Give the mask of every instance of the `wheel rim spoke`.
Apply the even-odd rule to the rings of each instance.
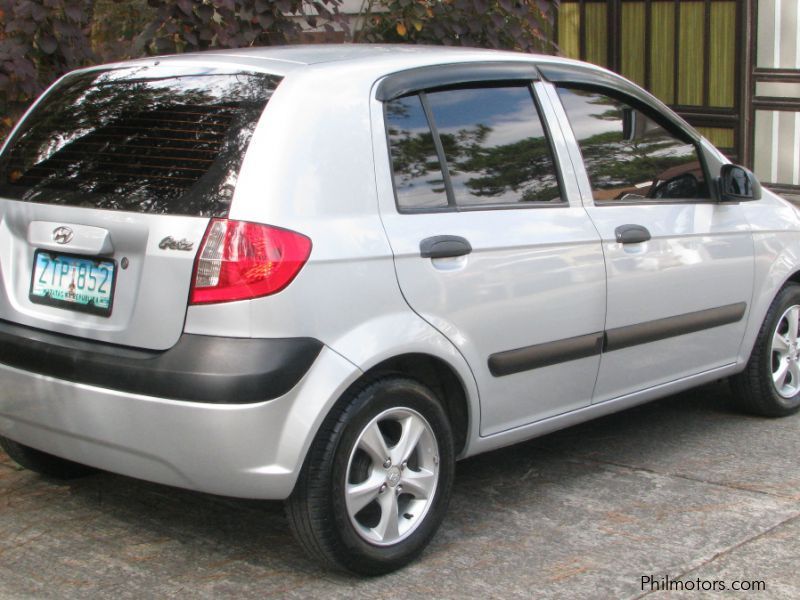
[[[773,374],[773,380],[777,388],[780,390],[784,387],[786,379],[788,375],[789,371],[789,366],[788,361],[782,359],[779,363],[778,368]]]
[[[786,316],[788,324],[788,328],[787,337],[791,343],[796,343],[798,339],[798,327],[800,320],[800,307],[794,306],[788,310]]]
[[[384,478],[382,474],[373,472],[367,480],[361,483],[355,484],[348,484],[346,490],[346,501],[350,514],[354,515],[358,513],[378,496],[380,489],[384,482]]]
[[[381,515],[379,523],[373,530],[376,536],[382,541],[392,540],[399,536],[399,508],[396,494],[392,490],[386,492],[380,497],[378,501],[381,508]]]
[[[407,468],[403,474],[401,482],[403,486],[403,492],[408,493],[419,499],[428,499],[435,487],[436,481],[436,474],[426,468],[419,471],[413,471]]]
[[[399,465],[406,463],[416,448],[422,435],[425,431],[426,426],[418,417],[411,415],[401,423],[403,427],[401,436],[399,441],[391,450],[392,463]]]
[[[789,341],[781,334],[776,331],[773,337],[772,347],[773,351],[777,352],[783,357],[789,350]]]
[[[790,384],[795,390],[798,386],[798,383],[800,383],[800,366],[797,361],[791,360],[790,359],[788,371],[791,376],[791,380]]]
[[[390,456],[385,440],[378,426],[377,421],[368,427],[363,433],[358,445],[358,447],[365,451],[370,457],[375,465],[382,465],[386,459]]]

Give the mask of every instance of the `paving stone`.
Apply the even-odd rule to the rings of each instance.
[[[266,598],[582,598],[635,598],[642,595],[642,575],[766,580],[768,591],[758,597],[800,597],[798,529],[800,525],[800,416],[768,421],[740,415],[729,408],[726,384],[715,384],[510,448],[465,460],[458,465],[456,485],[449,515],[435,541],[418,562],[395,574],[363,580],[325,571],[306,559],[290,536],[280,503],[235,500],[179,490],[104,473],[67,483],[48,480],[17,468],[4,456],[0,456],[0,598]]]

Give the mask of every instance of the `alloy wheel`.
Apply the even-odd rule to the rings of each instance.
[[[412,409],[398,407],[386,410],[372,419],[361,431],[351,452],[346,472],[345,501],[349,519],[359,536],[371,544],[385,546],[395,544],[409,537],[423,521],[433,502],[439,478],[439,449],[432,427],[424,417]]]
[[[800,390],[800,345],[797,340],[800,329],[800,304],[788,307],[779,320],[772,338],[771,353],[772,379],[777,393],[784,398],[793,398]]]

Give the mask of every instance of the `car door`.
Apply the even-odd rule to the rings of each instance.
[[[382,219],[394,253],[398,283],[410,307],[448,338],[459,349],[472,368],[481,398],[481,434],[488,435],[590,404],[598,367],[605,309],[605,271],[598,236],[580,201],[572,172],[560,178],[556,165],[567,158],[562,138],[554,140],[547,134],[529,77],[517,81],[491,82],[491,71],[471,65],[466,79],[438,87],[430,70],[420,70],[424,88],[415,90],[406,73],[401,95],[374,103],[381,129],[385,126],[386,136],[376,136],[376,158]]]
[[[739,205],[717,203],[702,149],[692,135],[639,99],[609,87],[563,83],[547,92],[562,103],[554,109],[560,113],[568,137],[571,132],[580,151],[576,166],[588,213],[601,236],[607,269],[607,295],[606,340],[593,402],[605,401],[734,363],[743,337],[753,286],[753,245],[749,226]]]

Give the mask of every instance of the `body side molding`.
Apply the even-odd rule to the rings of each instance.
[[[743,318],[747,308],[746,301],[719,307],[693,312],[589,334],[491,354],[488,360],[489,369],[493,376],[498,377],[574,360],[629,347],[696,332],[738,322]]]
[[[587,357],[600,354],[603,344],[604,336],[603,332],[589,334],[492,354],[489,358],[489,371],[496,377],[502,376]]]
[[[612,351],[677,336],[738,322],[743,318],[747,307],[745,301],[716,308],[708,309],[612,329],[605,332],[604,352]]]

